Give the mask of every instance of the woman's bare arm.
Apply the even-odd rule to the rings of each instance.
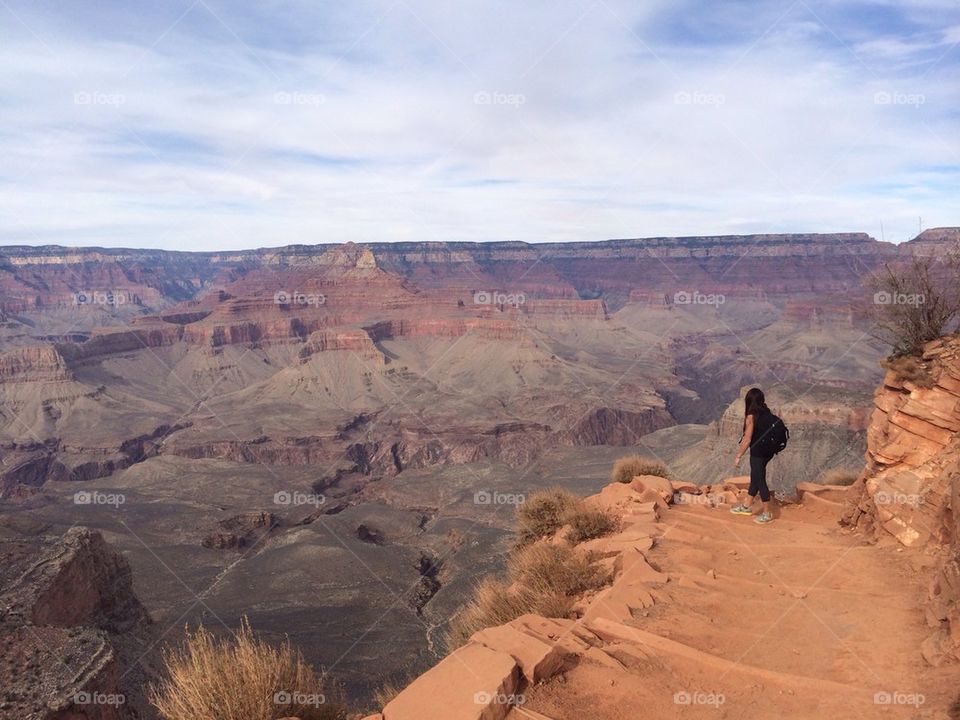
[[[754,416],[749,414],[746,418],[745,428],[742,440],[739,445],[737,454],[735,459],[734,466],[738,466],[743,456],[747,451],[749,449],[754,427]]]

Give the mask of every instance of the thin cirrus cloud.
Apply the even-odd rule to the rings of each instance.
[[[339,241],[448,240],[572,241],[631,236],[792,231],[864,230],[897,241],[916,235],[917,227],[958,224],[955,191],[960,174],[958,127],[960,8],[955,2],[743,2],[536,2],[407,0],[329,4],[274,0],[245,7],[222,0],[99,4],[71,9],[55,2],[0,2],[0,92],[4,104],[0,136],[0,243],[216,249]]]

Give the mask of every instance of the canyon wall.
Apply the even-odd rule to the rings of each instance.
[[[17,314],[82,304],[129,305],[141,312],[160,309],[214,291],[261,268],[285,273],[334,270],[346,263],[364,270],[383,269],[426,287],[447,287],[458,284],[481,291],[501,289],[526,292],[530,297],[565,299],[608,297],[618,306],[638,287],[669,291],[694,290],[752,296],[844,290],[865,271],[898,252],[896,246],[874,240],[864,233],[832,233],[627,239],[578,243],[371,243],[361,247],[320,244],[233,252],[195,253],[152,250],[11,246],[0,248],[0,312]],[[118,297],[101,302],[99,293],[112,293]]]
[[[922,358],[889,370],[875,396],[874,408],[867,437],[866,467],[852,490],[843,522],[862,528],[879,538],[891,537],[904,546],[918,548],[928,553],[934,573],[928,592],[926,616],[932,632],[922,651],[927,660],[934,664],[960,659],[960,504],[960,337],[953,336],[934,341],[924,347]]]

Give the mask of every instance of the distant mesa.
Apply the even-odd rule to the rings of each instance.
[[[378,268],[374,254],[370,248],[349,242],[330,249],[317,259],[317,264],[351,268],[362,270],[369,270]]]

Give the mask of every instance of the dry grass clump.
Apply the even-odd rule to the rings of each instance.
[[[619,524],[617,518],[604,510],[590,508],[582,505],[571,510],[566,517],[566,524],[571,525],[566,537],[573,544],[600,537],[616,530]]]
[[[852,485],[858,478],[860,473],[856,470],[844,468],[835,468],[825,472],[822,476],[821,480],[822,484],[833,485]]]
[[[301,653],[286,639],[276,648],[255,637],[245,617],[240,628],[233,637],[218,638],[201,626],[195,633],[187,632],[183,646],[163,652],[167,677],[149,691],[150,700],[164,720],[274,720],[293,716],[306,720],[347,720],[346,709],[323,686],[313,669],[306,664]]]
[[[919,387],[927,389],[934,387],[935,382],[922,361],[913,356],[904,355],[888,358],[881,363],[883,367],[894,372],[897,378],[903,381],[908,381]]]
[[[565,524],[565,519],[571,509],[582,503],[581,498],[566,490],[558,488],[554,488],[535,493],[517,508],[517,513],[519,526],[518,531],[522,542],[528,542],[552,534]]]
[[[536,595],[545,595],[557,594],[569,597],[577,596],[585,591],[602,587],[609,578],[607,571],[595,562],[593,557],[585,553],[578,552],[569,546],[540,543],[519,550],[511,558],[508,564],[508,574],[514,584]]]
[[[546,617],[568,617],[576,597],[587,590],[602,587],[609,579],[607,571],[590,557],[576,551],[570,546],[539,543],[516,550],[508,562],[508,582],[493,578],[485,578],[478,584],[471,599],[452,620],[446,638],[448,649],[460,646],[479,630],[507,623],[526,613],[533,613]]]
[[[473,596],[451,621],[445,639],[448,650],[452,650],[463,644],[476,632],[485,628],[505,624],[528,612],[538,612],[532,608],[536,604],[555,603],[547,617],[564,617],[569,610],[570,604],[560,602],[561,598],[555,597],[536,597],[529,593],[512,590],[505,582],[488,576],[479,582],[474,591]]]
[[[566,524],[571,528],[566,538],[574,543],[602,536],[616,529],[617,521],[612,515],[601,510],[588,507],[583,499],[564,489],[550,489],[533,494],[527,501],[518,507],[517,511],[521,546],[553,534]]]
[[[409,678],[404,681],[389,680],[380,685],[373,693],[373,702],[378,711],[384,708],[404,690],[409,685],[413,678]]]
[[[611,478],[613,482],[629,483],[636,475],[653,475],[668,478],[667,468],[663,463],[653,459],[639,455],[630,455],[618,459],[614,464],[611,474]]]

